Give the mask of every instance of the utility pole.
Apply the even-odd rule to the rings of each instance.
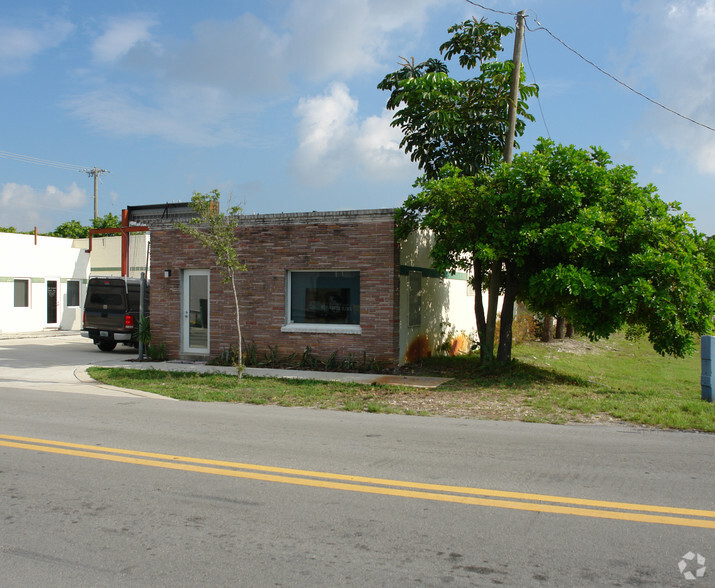
[[[510,97],[508,109],[508,126],[504,148],[504,159],[507,163],[511,163],[513,158],[513,147],[514,143],[520,80],[521,70],[521,58],[525,24],[524,25],[525,11],[518,11],[517,17],[513,58],[513,67],[510,90]]]
[[[83,173],[87,173],[88,176],[94,178],[94,221],[98,218],[98,176],[105,173],[112,173],[104,169],[100,169],[95,166],[94,168],[81,170]]]

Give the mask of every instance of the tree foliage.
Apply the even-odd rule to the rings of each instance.
[[[108,212],[105,216],[96,218],[91,220],[91,226],[82,225],[79,221],[75,220],[66,221],[57,226],[55,230],[48,234],[50,236],[68,238],[88,238],[90,228],[117,228],[121,226],[121,222],[118,216]]]
[[[239,298],[236,282],[236,273],[246,271],[246,265],[240,261],[236,247],[236,230],[242,210],[239,206],[229,207],[226,213],[220,212],[220,193],[217,189],[207,193],[194,192],[191,201],[191,208],[196,212],[197,216],[191,220],[189,224],[177,223],[177,227],[183,232],[193,237],[203,246],[213,254],[222,277],[222,282],[231,285],[234,299],[239,352],[237,369],[240,378],[243,370],[242,345]]]
[[[88,237],[90,228],[117,228],[121,226],[121,222],[118,216],[108,212],[105,216],[92,219],[89,226],[82,225],[80,221],[74,220],[66,221],[57,226],[52,232],[42,234],[47,236],[76,239]],[[0,232],[19,233],[14,226],[8,227],[0,227]],[[34,230],[33,231],[19,232],[21,234],[33,234]]]
[[[597,148],[585,150],[541,140],[532,152],[518,154],[511,165],[502,163],[490,172],[468,177],[455,167],[444,167],[438,178],[417,180],[422,192],[409,197],[398,214],[398,236],[404,236],[419,226],[431,229],[437,239],[432,255],[437,268],[472,270],[477,291],[483,286],[490,292],[486,310],[476,295],[475,310],[484,363],[493,359],[497,296],[504,294],[497,360],[510,361],[512,313],[514,300],[521,299],[535,310],[566,317],[579,331],[597,340],[625,327],[646,333],[657,352],[681,357],[694,349],[693,335],[712,332],[715,309],[713,262],[715,247],[693,228],[693,219],[681,210],[678,203],[663,203],[653,185],[638,186],[634,169],[628,166],[613,165],[607,152]]]
[[[444,165],[450,164],[459,167],[467,176],[489,168],[501,159],[508,122],[508,109],[513,62],[496,60],[502,48],[502,38],[512,32],[513,28],[474,19],[452,26],[447,31],[453,36],[440,47],[440,54],[447,60],[457,59],[460,66],[466,70],[476,70],[479,75],[463,80],[450,77],[446,63],[434,57],[418,64],[413,60],[402,59],[402,68],[386,76],[378,85],[379,89],[391,91],[386,108],[396,111],[391,125],[401,129],[404,136],[400,145],[419,165],[427,179],[435,179]],[[523,132],[526,120],[533,120],[525,100],[538,93],[538,86],[524,84],[525,77],[522,69],[516,135],[520,136]]]
[[[91,220],[92,228],[98,229],[105,228],[115,228],[121,226],[121,222],[119,217],[112,213],[108,213],[102,217],[99,217]]]
[[[55,237],[70,238],[74,239],[79,238],[86,238],[89,234],[89,227],[82,225],[78,220],[71,220],[60,224],[56,228],[50,235]]]

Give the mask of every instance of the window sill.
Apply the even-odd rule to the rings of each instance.
[[[286,333],[295,333],[338,334],[343,334],[362,335],[362,330],[360,325],[328,324],[291,323],[281,327],[281,332]]]

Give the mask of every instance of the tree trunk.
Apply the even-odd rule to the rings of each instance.
[[[569,338],[573,338],[574,336],[574,327],[572,323],[571,322],[567,322],[566,327],[566,337]]]
[[[511,361],[512,339],[512,331],[516,298],[518,294],[518,283],[514,276],[514,268],[507,264],[507,269],[505,283],[505,290],[501,313],[500,336],[497,357],[497,362],[502,363],[508,363]]]
[[[541,340],[543,342],[551,342],[553,339],[554,321],[554,317],[550,315],[545,315],[543,321],[542,333]]]
[[[485,339],[481,346],[481,365],[486,366],[492,365],[494,361],[494,343],[496,332],[496,325],[499,293],[501,282],[501,264],[495,261],[490,264],[490,277],[488,295],[488,303],[485,332]]]
[[[475,312],[477,328],[477,332],[479,337],[480,350],[482,346],[482,343],[486,336],[486,322],[483,303],[481,282],[482,270],[481,261],[477,260],[473,255],[474,286],[475,296]]]
[[[238,378],[242,380],[242,375],[244,367],[242,353],[242,337],[240,321],[240,309],[237,292],[235,281],[235,273],[231,270],[230,275],[234,298],[236,315],[236,322],[238,337],[238,346],[239,350],[237,371],[238,369]]]
[[[566,322],[564,318],[559,315],[556,320],[555,340],[556,339],[560,340],[564,339]]]

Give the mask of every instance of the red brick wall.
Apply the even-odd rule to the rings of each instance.
[[[247,271],[238,275],[238,285],[243,342],[255,342],[259,361],[270,346],[277,346],[280,356],[296,353],[299,357],[309,345],[313,354],[325,360],[335,350],[342,359],[350,353],[362,360],[363,355],[396,366],[399,359],[399,251],[394,235],[393,211],[389,210],[246,216],[237,230],[237,248],[241,261],[247,265]],[[151,312],[152,336],[155,343],[165,343],[168,358],[178,358],[180,354],[180,285],[182,269],[210,269],[210,356],[215,357],[232,343],[236,346],[235,308],[230,284],[223,284],[211,255],[192,238],[172,227],[151,229]],[[285,322],[285,288],[286,270],[329,270],[360,271],[360,324],[363,334],[285,333],[280,331]],[[164,278],[164,269],[171,269],[172,277]]]

